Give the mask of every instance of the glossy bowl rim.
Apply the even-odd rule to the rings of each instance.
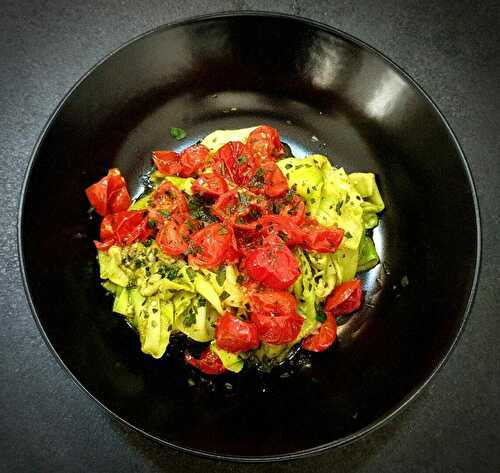
[[[482,240],[479,203],[474,182],[468,161],[450,125],[436,104],[420,85],[403,69],[377,49],[357,38],[339,29],[311,19],[295,15],[278,12],[252,10],[219,12],[191,17],[163,24],[138,35],[125,42],[106,55],[80,77],[59,102],[49,117],[39,136],[33,149],[24,176],[19,199],[17,218],[17,241],[20,269],[25,293],[31,312],[44,341],[60,365],[76,385],[113,418],[118,420],[128,427],[161,444],[180,451],[211,459],[257,463],[292,460],[319,454],[335,447],[346,445],[365,436],[381,427],[400,413],[420,394],[446,363],[462,335],[476,295],[480,272]],[[451,139],[460,159],[471,193],[473,202],[476,228],[476,249],[474,267],[474,274],[466,306],[458,330],[445,353],[428,376],[396,405],[370,424],[348,435],[324,444],[290,453],[267,455],[245,456],[213,453],[208,451],[186,447],[158,437],[137,427],[114,412],[92,394],[78,379],[64,362],[50,341],[39,318],[29,287],[26,274],[26,266],[22,243],[25,196],[31,177],[33,166],[41,146],[56,117],[74,91],[98,68],[110,58],[133,43],[156,33],[183,25],[231,17],[253,17],[261,16],[301,22],[335,36],[375,55],[404,78],[424,99],[444,125],[447,132]]]

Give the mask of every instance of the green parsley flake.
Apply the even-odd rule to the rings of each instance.
[[[170,134],[173,138],[177,140],[181,140],[185,138],[187,135],[184,129],[175,127],[171,127],[170,130]]]

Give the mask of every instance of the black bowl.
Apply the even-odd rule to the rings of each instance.
[[[20,252],[28,298],[41,331],[56,356],[78,384],[102,406],[130,426],[167,445],[198,454],[220,458],[259,461],[299,457],[349,442],[376,428],[408,404],[439,369],[456,342],[470,308],[478,273],[480,242],[478,206],[469,169],[451,129],[430,99],[404,72],[372,48],[343,33],[317,23],[281,15],[241,14],[205,17],[156,29],[125,45],[89,72],[69,93],[52,116],[35,149],[24,184],[19,221]],[[366,302],[363,309],[343,326],[336,348],[324,354],[297,357],[295,364],[267,374],[252,372],[209,380],[197,376],[172,354],[158,361],[141,354],[136,336],[119,316],[111,313],[111,303],[99,284],[92,238],[97,237],[97,221],[88,218],[88,203],[82,190],[115,166],[122,170],[136,196],[143,190],[142,176],[151,167],[150,152],[156,148],[178,148],[188,145],[214,129],[247,127],[261,122],[277,127],[296,155],[323,153],[350,171],[376,171],[387,208],[374,236],[384,263],[365,275]],[[189,137],[180,144],[168,136],[171,125],[186,128]],[[409,285],[400,283],[406,275]]]

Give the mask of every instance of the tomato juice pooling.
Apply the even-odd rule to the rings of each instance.
[[[263,125],[254,128],[213,132],[199,144],[187,147],[179,153],[159,149],[152,153],[156,170],[151,177],[153,191],[132,203],[125,180],[118,169],[111,169],[106,176],[86,189],[88,199],[102,219],[97,249],[103,286],[114,295],[113,311],[123,316],[137,330],[142,351],[156,358],[163,357],[171,336],[183,336],[201,344],[200,356],[184,353],[186,363],[208,375],[242,371],[247,360],[281,363],[296,343],[310,351],[320,352],[330,347],[336,339],[336,318],[359,309],[362,297],[361,282],[355,278],[357,271],[370,269],[379,262],[370,233],[384,207],[373,173],[347,173],[341,168],[334,168],[325,156],[313,155],[300,159],[287,155],[276,129]],[[175,129],[179,139],[187,135],[182,129]]]

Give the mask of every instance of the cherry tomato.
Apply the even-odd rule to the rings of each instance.
[[[203,372],[203,373],[211,375],[216,375],[224,373],[226,370],[223,365],[219,357],[208,346],[202,353],[199,359],[194,358],[192,355],[186,352],[184,358],[186,363],[187,363]]]
[[[335,288],[330,296],[327,298],[325,306],[325,313],[330,313],[335,317],[351,313],[361,307],[361,299],[362,293],[360,280],[355,279],[343,283]]]
[[[244,144],[238,141],[233,141],[225,144],[218,150],[214,158],[214,163],[213,167],[215,172],[230,179],[234,182],[237,172],[237,161],[244,149]]]
[[[258,167],[248,183],[248,186],[251,191],[257,194],[263,194],[269,197],[279,197],[284,195],[288,190],[288,181],[276,163],[270,160],[262,162],[259,168]]]
[[[212,214],[222,220],[241,218],[249,213],[250,209],[247,203],[241,203],[240,196],[236,190],[229,190],[223,194],[217,199],[212,208]]]
[[[209,155],[209,149],[203,145],[197,144],[198,145],[193,145],[183,150],[180,155],[181,169],[179,174],[183,177],[189,177],[196,173],[199,170],[204,167]]]
[[[88,187],[85,192],[89,201],[99,215],[104,216],[125,210],[132,204],[125,180],[117,168],[108,170],[108,174],[96,183]]]
[[[148,220],[143,211],[122,211],[117,213],[106,216],[101,223],[100,234],[101,242],[95,242],[97,249],[101,251],[107,251],[112,245],[125,246],[129,245],[137,241],[144,241],[148,239],[150,235],[150,231],[147,225]]]
[[[327,349],[332,345],[336,338],[336,333],[337,327],[335,319],[330,312],[326,314],[327,319],[319,328],[318,332],[311,335],[306,338],[302,341],[302,347],[308,351],[319,352],[325,351]]]
[[[274,344],[279,345],[292,342],[296,339],[302,327],[304,320],[301,316],[297,314],[293,315],[275,316],[258,313],[252,313],[251,319],[256,325],[259,337],[263,341],[269,344]]]
[[[272,315],[288,315],[297,313],[297,300],[290,292],[286,291],[262,290],[263,291],[256,290],[250,287],[249,292],[249,300],[252,311]]]
[[[256,229],[252,229],[250,224],[249,227],[244,229],[235,226],[234,229],[235,236],[239,253],[244,255],[248,253],[250,250],[254,250],[262,245],[262,238],[259,234]]]
[[[200,195],[207,198],[216,198],[227,192],[228,188],[227,184],[224,178],[217,174],[213,173],[207,173],[201,175],[194,183],[192,186],[192,192]]]
[[[112,214],[103,218],[101,222],[100,229],[100,240],[103,242],[113,239],[114,239],[115,235],[115,231],[113,225],[114,220]]]
[[[232,228],[218,223],[213,223],[193,234],[190,241],[189,255],[188,259],[189,263],[203,268],[214,269],[224,262],[228,259],[234,259],[235,245],[234,236]]]
[[[264,244],[260,247],[247,252],[243,263],[243,267],[250,278],[270,288],[280,290],[285,289],[293,284],[300,274],[299,266],[296,259],[288,248],[278,237],[264,240]]]
[[[235,183],[241,186],[246,184],[254,174],[258,164],[255,158],[246,154],[245,151],[245,145],[240,142],[228,142],[218,150],[214,162],[214,170],[220,174],[228,177]]]
[[[269,126],[264,125],[258,127],[249,134],[245,148],[245,152],[250,156],[260,159],[278,159],[284,155],[284,150],[280,140],[279,134],[277,130]]]
[[[306,249],[316,251],[322,253],[328,253],[335,252],[341,243],[344,235],[344,230],[335,226],[329,227],[324,227],[316,223],[310,224],[310,223],[301,227],[304,234],[304,245]]]
[[[289,216],[296,225],[302,225],[305,220],[305,214],[306,210],[304,201],[300,196],[294,195],[290,201],[285,200],[282,207],[281,206],[280,215]]]
[[[293,221],[291,217],[282,215],[266,215],[259,220],[260,225],[262,226],[261,232],[264,237],[274,233],[282,239],[286,245],[295,245],[302,244],[305,237],[304,232]]]
[[[167,218],[171,216],[171,215],[188,213],[188,205],[184,194],[175,186],[167,181],[163,183],[153,192],[151,209],[149,211],[149,218],[156,222],[157,227],[160,229]]]
[[[179,175],[181,171],[182,166],[180,160],[180,156],[178,153],[171,151],[153,151],[153,160],[155,165],[159,172],[165,175]]]
[[[256,327],[254,323],[241,320],[229,312],[226,312],[218,319],[215,331],[216,343],[219,348],[232,353],[237,353],[254,349],[259,346],[259,340]]]
[[[178,214],[172,218],[179,224],[179,232],[183,239],[188,242],[192,234],[199,230],[200,230],[201,226],[199,221],[193,218],[190,214],[186,213],[187,214]]]
[[[178,256],[186,252],[188,248],[188,244],[184,239],[180,231],[180,225],[173,219],[169,219],[163,225],[156,238],[157,243],[163,253],[170,256]]]

